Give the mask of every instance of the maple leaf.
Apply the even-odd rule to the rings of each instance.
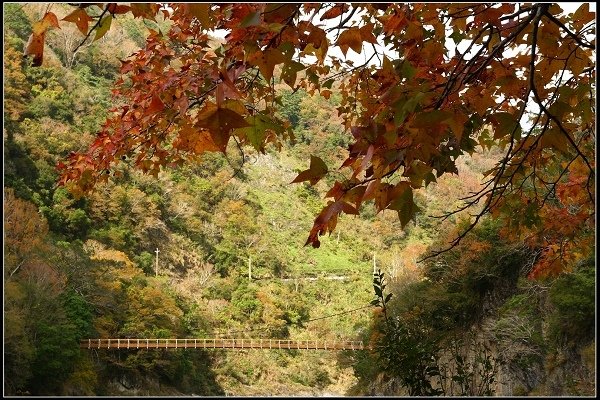
[[[276,65],[287,61],[287,59],[279,49],[272,49],[270,48],[264,51],[257,50],[252,53],[248,56],[248,61],[250,64],[258,67],[261,73],[267,81],[270,81],[273,76],[273,72]]]
[[[241,21],[240,26],[244,28],[247,27],[259,25],[261,22],[261,12],[259,11],[254,11],[256,12],[251,12]]]
[[[42,18],[42,19],[34,23],[32,27],[32,32],[25,47],[24,55],[28,56],[32,55],[33,59],[32,66],[41,66],[43,59],[43,55],[45,40],[45,35],[48,30],[54,27],[60,29],[58,20],[55,14],[51,12],[47,12]]]
[[[478,143],[485,149],[504,146],[505,155],[488,176],[493,187],[474,194],[478,200],[488,199],[475,221],[488,212],[501,216],[513,207],[523,210],[516,228],[534,230],[538,205],[546,210],[550,202],[534,201],[535,206],[520,207],[508,194],[515,188],[536,199],[559,189],[569,193],[571,200],[583,198],[574,208],[588,210],[595,193],[594,123],[595,41],[585,33],[594,30],[594,15],[584,3],[574,14],[565,14],[558,5],[542,3],[519,7],[509,3],[500,5],[427,3],[387,4],[173,4],[173,13],[163,11],[172,27],[169,35],[151,31],[145,48],[124,63],[116,91],[127,104],[118,110],[121,117],[108,120],[101,133],[112,140],[95,142],[82,161],[73,157],[63,170],[62,184],[82,178],[81,192],[106,176],[101,171],[110,167],[116,154],[124,154],[140,144],[130,137],[147,133],[159,161],[141,160],[139,166],[153,172],[174,152],[226,151],[230,135],[235,135],[241,145],[248,145],[260,152],[286,132],[286,122],[273,117],[277,113],[279,83],[340,102],[337,108],[341,128],[353,134],[342,167],[348,172],[346,180],[336,181],[328,194],[336,200],[318,215],[308,241],[317,245],[319,235],[334,229],[340,211],[356,212],[364,200],[373,200],[377,210],[395,209],[403,227],[418,213],[412,191],[448,173],[459,173],[455,160],[464,153],[473,154]],[[108,15],[92,28],[99,39],[111,28],[111,15],[130,11],[135,17],[154,18],[162,5],[132,2],[130,6],[104,5]],[[340,30],[335,44],[346,57],[349,49],[360,54],[365,44],[385,44],[399,53],[395,59],[377,52],[363,64],[331,55],[328,32]],[[35,26],[26,50],[41,65],[45,31],[57,25],[50,14]],[[302,171],[293,181],[317,184],[328,171],[322,160],[312,156],[309,170]],[[206,31],[217,26],[230,30],[224,44],[214,49],[205,38]],[[89,18],[77,10],[66,16],[66,22],[74,22],[82,32],[89,29]],[[313,21],[319,12],[323,21],[339,18],[344,26],[325,28]],[[362,27],[345,25],[344,16],[360,10]],[[572,172],[584,182],[568,190],[560,187]],[[521,130],[525,114],[537,111],[527,132]],[[174,143],[159,133],[170,125],[177,136]],[[577,226],[580,215],[564,216],[565,226]],[[464,42],[476,51],[457,52],[456,45]],[[164,68],[166,60],[180,66],[176,72]],[[551,226],[552,219],[547,212],[539,226]],[[124,121],[133,135],[124,135]],[[449,16],[448,24],[439,15]]]
[[[221,151],[221,148],[215,144],[209,131],[204,129],[199,129],[189,124],[183,124],[179,129],[178,136],[173,145],[174,148],[184,151],[188,151],[198,155],[207,152],[212,152]]]
[[[542,136],[540,141],[540,145],[542,148],[546,147],[550,147],[555,149],[561,153],[569,155],[569,144],[567,139],[563,133],[559,129],[554,127],[546,131]]]
[[[330,19],[335,18],[339,16],[345,12],[348,8],[348,4],[336,4],[336,5],[325,12],[321,17],[322,20]]]
[[[341,33],[336,43],[340,48],[345,56],[349,48],[353,50],[357,53],[361,53],[363,40],[362,38],[360,28],[353,27],[348,29]]]
[[[283,81],[291,87],[294,88],[297,79],[297,75],[299,71],[303,70],[307,67],[305,65],[299,62],[295,61],[285,62],[282,68],[281,79],[282,77]]]
[[[303,171],[290,183],[296,183],[304,181],[310,181],[311,185],[315,185],[323,176],[327,174],[328,170],[326,164],[319,157],[315,156],[311,156],[310,166],[308,170]]]
[[[112,15],[119,14],[124,14],[128,13],[131,9],[131,7],[130,6],[122,5],[115,3],[109,3],[106,8],[108,12]]]
[[[417,114],[412,124],[413,127],[422,128],[429,128],[439,124],[442,122],[447,120],[454,115],[450,112],[438,110],[431,111]]]
[[[229,139],[233,130],[237,128],[243,128],[249,126],[249,125],[240,114],[230,109],[217,107],[218,106],[210,104],[198,114],[196,125],[201,128],[204,128],[208,130],[214,143],[221,151],[225,153]]]
[[[94,21],[87,13],[84,8],[77,8],[77,9],[62,19],[62,20],[70,22],[75,23],[79,30],[83,35],[87,34],[89,27],[89,22]]]
[[[318,238],[328,232],[330,233],[334,230],[337,223],[338,216],[342,211],[348,214],[357,214],[356,208],[344,201],[340,200],[334,202],[330,202],[320,213],[315,220],[305,245],[311,244],[315,248],[320,247],[320,242]]]
[[[391,203],[388,208],[394,210],[398,212],[399,219],[401,223],[401,227],[404,228],[414,217],[419,210],[419,208],[414,202],[412,189],[407,185],[403,185],[405,186],[401,186],[401,190],[399,196],[393,201]]]
[[[156,15],[160,9],[161,5],[156,3],[130,3],[130,8],[132,15],[136,18],[140,17],[149,19],[154,21]]]
[[[210,4],[187,3],[184,6],[185,11],[190,15],[196,18],[200,23],[203,28],[207,29],[212,27],[210,16]]]
[[[164,103],[163,103],[158,95],[153,95],[152,98],[151,102],[150,102],[146,111],[147,114],[153,114],[157,113],[161,111],[165,108]]]
[[[283,133],[283,129],[281,125],[273,121],[269,116],[262,114],[257,114],[247,118],[246,121],[250,126],[237,129],[232,133],[246,140],[258,151],[265,153],[265,146],[269,137],[271,132],[277,134]]]
[[[102,18],[96,31],[96,34],[94,38],[94,41],[98,40],[104,36],[107,33],[110,28],[112,21],[112,16],[113,15],[109,14]]]

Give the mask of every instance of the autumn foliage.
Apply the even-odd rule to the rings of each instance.
[[[313,155],[309,167],[293,181],[313,184],[334,173],[335,179],[327,194],[328,202],[315,220],[306,243],[319,247],[319,237],[334,230],[340,213],[358,214],[364,202],[373,200],[377,210],[396,210],[403,227],[419,212],[413,193],[445,174],[457,174],[456,159],[463,154],[473,154],[477,146],[502,148],[504,154],[480,190],[466,198],[463,209],[480,206],[470,224],[451,243],[456,246],[487,212],[508,216],[511,234],[526,237],[545,249],[535,273],[563,269],[571,259],[594,244],[588,239],[577,239],[577,232],[593,230],[595,194],[595,15],[586,3],[568,15],[556,4],[319,3],[291,4],[194,4],[174,3],[162,8],[157,4],[133,3],[127,7],[110,3],[98,8],[84,3],[62,20],[76,25],[86,39],[102,37],[118,15],[131,12],[135,17],[169,20],[169,32],[151,30],[144,48],[122,61],[121,76],[113,90],[118,103],[87,152],[71,154],[59,167],[62,173],[60,181],[79,197],[110,178],[115,165],[125,161],[155,176],[164,167],[178,166],[207,152],[255,151],[264,153],[270,143],[277,147],[294,136],[289,122],[276,117],[280,100],[274,84],[285,84],[295,91],[302,89],[329,98],[334,90],[342,97],[337,111],[345,129],[353,135],[347,159],[339,166],[329,166]],[[34,64],[41,64],[45,31],[60,25],[50,11],[35,25],[26,53],[33,56]],[[222,43],[210,35],[216,29],[227,33]],[[365,53],[362,65],[347,56],[355,53]]]

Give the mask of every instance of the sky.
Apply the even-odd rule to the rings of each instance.
[[[355,65],[359,65],[367,61],[373,54],[373,50],[371,46],[365,46],[362,53],[358,54],[349,48],[345,56],[338,47],[331,46],[328,53],[343,60],[348,59],[353,61]],[[578,9],[583,3],[559,2],[558,4],[567,14],[572,13]],[[385,54],[390,55],[394,58],[394,53],[391,49],[387,49],[380,45],[376,45],[377,51]],[[337,18],[334,20],[329,20],[321,21],[325,28],[336,25],[338,21]],[[213,36],[224,38],[228,32],[224,30],[218,30],[210,33]],[[446,43],[446,47],[450,49],[450,58],[453,54],[454,42],[449,39]],[[593,2],[589,3],[589,10],[596,13],[596,3]],[[464,51],[467,47],[469,43],[460,43],[458,49]],[[332,43],[335,41],[335,35],[333,31],[327,35]],[[361,13],[359,12],[350,20],[356,22],[360,19]],[[303,61],[308,62],[314,62],[317,58],[309,56]],[[371,60],[372,63],[379,63],[376,57]]]
[[[337,46],[330,46],[328,53],[342,60],[351,60],[356,65],[360,65],[370,60],[369,64],[374,64],[379,65],[380,61],[377,57],[371,57],[373,54],[373,46],[365,44],[363,51],[359,54],[349,48],[345,56]],[[446,47],[449,51],[448,57],[454,57],[455,48],[462,52],[468,48],[470,42],[466,41],[461,42],[456,46],[453,40],[448,38],[446,42]],[[570,14],[576,11],[583,3],[560,2],[557,3],[566,14]],[[397,58],[397,53],[390,48],[386,48],[380,44],[375,46],[378,53],[383,53],[391,59]],[[335,26],[339,22],[338,18],[330,20],[320,21],[316,18],[312,21],[317,25],[320,23],[323,28]],[[527,111],[535,114],[539,110],[536,103],[532,101],[527,105]],[[522,126],[526,131],[531,124],[528,119],[529,118],[526,114],[521,121]],[[210,34],[224,39],[227,33],[224,29],[219,31],[213,32]],[[316,58],[312,56],[303,57],[303,62],[308,63],[315,62]],[[361,12],[357,12],[350,21],[355,23],[360,21]],[[329,42],[334,44],[336,31],[328,33]],[[590,12],[596,12],[596,3],[588,3]],[[515,52],[515,50],[510,50],[502,54],[507,57],[514,56],[510,52]],[[475,53],[480,46],[473,46],[470,53]]]

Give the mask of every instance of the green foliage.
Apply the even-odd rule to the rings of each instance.
[[[402,385],[408,389],[410,396],[430,396],[443,394],[441,390],[432,386],[432,378],[440,375],[436,357],[439,348],[428,328],[418,323],[409,325],[396,318],[392,318],[387,320],[384,332],[385,339],[380,342],[377,349],[381,369],[390,375],[399,378]]]
[[[73,371],[69,378],[65,381],[61,395],[84,396],[94,396],[98,391],[97,389],[99,378],[91,355],[82,354],[79,358],[74,366]]]
[[[154,231],[156,207],[162,205],[164,190],[158,184],[141,181],[134,183],[148,192],[117,188],[113,203],[100,206],[92,201],[75,200],[64,190],[55,188],[56,175],[55,162],[90,141],[111,106],[110,86],[118,68],[118,61],[105,56],[112,53],[105,44],[97,43],[90,50],[82,49],[83,61],[72,71],[50,65],[39,68],[21,66],[21,52],[10,51],[5,68],[7,94],[10,101],[5,109],[7,120],[4,151],[5,165],[5,185],[14,189],[17,197],[35,202],[22,221],[37,219],[38,211],[47,218],[51,236],[42,238],[47,244],[40,245],[35,237],[27,238],[15,231],[6,250],[15,257],[6,258],[5,272],[14,274],[5,285],[5,393],[13,395],[96,395],[106,386],[101,370],[123,363],[109,354],[102,355],[91,363],[79,349],[79,339],[97,337],[113,337],[121,332],[168,337],[185,335],[183,329],[208,330],[205,315],[192,307],[184,317],[173,297],[172,290],[158,288],[130,265],[109,258],[124,259],[114,248],[140,255],[132,259],[153,276],[153,255],[137,246],[145,243]],[[223,394],[210,369],[211,360],[206,354],[164,356],[159,354],[148,360],[148,371],[159,376],[164,382],[192,393]],[[6,42],[19,49],[31,31],[31,25],[23,12],[32,8],[9,3],[4,9]],[[98,239],[105,246],[109,259],[90,260],[91,253],[80,245],[90,237]],[[205,201],[224,198],[211,180],[207,188],[212,191]],[[129,363],[131,374],[143,369],[133,358]],[[227,161],[214,162],[213,172],[219,170]],[[127,176],[124,183],[132,183],[132,176]],[[27,265],[12,264],[25,260]],[[47,233],[39,228],[38,236]],[[98,218],[103,207],[107,211]],[[140,213],[149,218],[139,219]]]
[[[145,44],[146,38],[145,39],[146,32],[139,22],[133,19],[122,19],[121,23],[126,31],[129,38],[134,41],[137,46],[141,47]]]
[[[21,303],[21,309],[27,316],[26,329],[23,333],[29,337],[14,354],[18,358],[9,363],[8,374],[19,377],[28,377],[27,382],[19,381],[13,383],[18,387],[25,388],[33,394],[42,395],[54,395],[60,393],[62,383],[73,372],[73,366],[80,356],[79,345],[79,340],[91,333],[91,324],[92,316],[88,307],[81,297],[72,292],[64,292],[58,296],[47,288],[30,283],[23,283],[22,288],[25,302]],[[10,370],[11,365],[15,367],[16,360],[20,360],[22,371]],[[19,334],[14,330],[10,335]],[[17,327],[8,325],[11,330]]]
[[[70,322],[74,327],[78,339],[82,339],[94,335],[93,324],[93,314],[90,306],[81,295],[77,294],[74,290],[71,290],[62,294],[63,302],[63,306],[65,310],[66,316]]]
[[[29,105],[25,116],[30,118],[37,119],[47,116],[57,120],[72,123],[74,116],[74,106],[72,97],[65,90],[66,85],[62,80],[63,75],[60,70],[52,67],[44,67],[42,68],[28,68],[26,71],[28,79],[32,85],[32,92],[33,98]]]
[[[182,310],[178,307],[174,298],[160,289],[154,280],[152,285],[142,275],[141,279],[133,280],[130,285],[126,288],[127,304],[125,319],[120,331],[121,335],[125,337],[150,337],[165,338],[176,337],[181,329],[181,318],[183,314]]]
[[[291,381],[299,383],[307,387],[313,388],[317,388],[321,389],[331,383],[331,380],[327,371],[323,369],[320,365],[312,365],[311,368],[306,368],[301,370],[296,373],[291,375]]]
[[[394,293],[383,294],[386,286],[385,281],[385,274],[380,270],[374,271],[373,280],[373,287],[375,294],[375,299],[371,301],[371,304],[377,307],[381,307],[386,322],[388,318],[387,313],[387,304],[391,299]]]
[[[4,180],[5,186],[14,188],[16,195],[20,198],[28,200],[32,198],[35,189],[37,189],[36,181],[39,176],[38,170],[35,164],[29,155],[22,146],[10,140],[4,142]]]
[[[33,99],[28,108],[26,116],[38,119],[47,116],[57,120],[68,122],[73,122],[73,104],[67,96],[60,94],[49,98],[46,93],[42,93]]]
[[[85,201],[78,200],[74,200],[70,194],[62,188],[58,188],[53,194],[51,204],[51,206],[41,206],[40,210],[48,220],[49,225],[53,231],[66,237],[72,240],[79,238],[85,237],[92,223],[85,209]]]
[[[205,396],[222,396],[224,392],[217,382],[216,375],[211,367],[214,363],[213,357],[208,352],[200,351],[195,352],[184,352],[176,354],[175,379],[174,385],[183,393],[201,393]]]
[[[24,43],[26,42],[32,30],[31,23],[22,8],[22,4],[14,3],[6,3],[3,7],[3,22],[5,29],[12,31]]]
[[[520,273],[534,253],[531,249],[519,244],[513,244],[505,239],[500,238],[498,233],[500,227],[498,221],[484,220],[481,225],[467,241],[462,249],[455,249],[438,257],[427,264],[425,273],[426,277],[436,284],[444,288],[450,297],[466,305],[470,318],[475,317],[476,307],[487,294],[498,288],[515,286]],[[457,309],[452,305],[449,309]],[[468,322],[467,318],[464,322]]]
[[[80,57],[78,62],[89,67],[93,75],[112,81],[116,79],[118,75],[118,69],[119,65],[116,57],[107,57],[110,53],[108,54],[102,49],[98,42],[94,42]]]
[[[302,99],[307,95],[305,91],[301,90],[294,93],[288,90],[281,90],[281,106],[279,109],[281,116],[286,120],[290,122],[293,129],[295,129],[298,125],[300,120],[301,104]]]
[[[361,217],[340,216],[334,235],[323,238],[322,249],[303,248],[301,236],[321,207],[325,192],[322,185],[288,185],[311,154],[321,158],[332,172],[346,158],[351,136],[340,130],[343,122],[338,116],[339,96],[334,92],[330,102],[302,91],[281,90],[279,115],[290,123],[299,142],[274,156],[269,147],[261,156],[249,149],[242,157],[235,151],[228,154],[206,153],[198,161],[170,171],[161,171],[158,180],[131,173],[127,164],[87,201],[75,201],[62,189],[54,189],[56,160],[89,144],[112,104],[110,87],[120,65],[105,42],[101,40],[82,50],[74,70],[50,66],[34,69],[20,66],[20,53],[11,53],[15,71],[27,77],[26,85],[11,83],[7,87],[28,90],[12,92],[14,119],[6,125],[5,156],[5,185],[14,189],[17,196],[31,201],[49,221],[51,249],[39,254],[48,275],[22,275],[19,271],[5,283],[5,382],[8,394],[97,395],[107,390],[106,380],[124,375],[142,385],[146,376],[188,394],[223,395],[212,368],[220,367],[219,383],[234,376],[237,384],[268,388],[284,385],[323,388],[337,380],[332,364],[324,365],[328,355],[307,355],[301,352],[250,352],[240,361],[238,355],[195,351],[128,351],[99,353],[95,360],[77,356],[79,339],[98,335],[102,337],[206,337],[224,328],[274,337],[335,339],[357,336],[377,344],[380,359],[363,352],[344,355],[359,377],[372,381],[382,371],[399,378],[412,394],[474,394],[470,380],[479,375],[487,387],[479,394],[491,395],[495,364],[484,346],[475,347],[476,359],[470,363],[457,347],[450,349],[458,370],[443,372],[439,355],[482,314],[482,305],[494,293],[500,303],[508,296],[496,327],[507,342],[525,339],[543,350],[540,309],[523,293],[512,296],[512,285],[528,258],[528,251],[501,238],[499,223],[489,220],[475,230],[466,250],[452,251],[423,267],[424,279],[409,277],[400,291],[398,276],[385,284],[381,270],[374,278],[375,306],[380,307],[390,323],[374,320],[371,332],[364,331],[369,318],[367,313],[342,313],[368,303],[371,263],[376,252],[378,265],[408,267],[413,263],[403,252],[412,245],[426,246],[439,232],[434,219],[425,216],[443,209],[461,181],[454,177],[430,191],[414,192],[415,204],[423,210],[416,222],[403,228],[386,215],[378,214],[372,201],[363,205]],[[583,268],[560,278],[550,292],[555,311],[550,322],[552,336],[585,341],[593,330],[593,269]],[[5,6],[6,42],[19,49],[32,27],[19,5]],[[140,22],[121,19],[127,37],[140,45],[145,41]],[[541,358],[527,353],[515,360],[523,368],[535,365]],[[161,276],[154,278],[154,248],[160,245]],[[75,240],[95,239],[97,250],[84,250]],[[514,316],[536,328],[522,333],[514,323]],[[183,281],[189,272],[189,281],[200,282],[185,294]],[[247,283],[247,262],[252,257],[253,282]],[[60,288],[55,292],[44,280],[50,276]],[[211,266],[204,280],[200,279],[202,265]],[[325,280],[329,275],[341,275],[343,280]],[[338,317],[310,320],[340,312]],[[17,265],[10,262],[5,267],[10,273]],[[436,387],[435,382],[447,382],[447,387]]]
[[[32,374],[31,365],[35,356],[35,349],[32,336],[30,335],[29,328],[30,321],[28,314],[19,304],[24,297],[23,288],[18,283],[7,281],[4,286],[4,300],[5,304],[4,311],[4,372],[5,394],[18,394],[23,392],[27,386]]]
[[[3,75],[4,91],[4,105],[3,112],[5,123],[7,138],[12,141],[15,133],[19,130],[18,121],[22,120],[24,111],[26,110],[28,101],[30,100],[30,86],[23,71],[23,64],[20,53],[18,50],[19,44],[17,39],[13,40],[5,40],[6,47],[4,53]]]
[[[155,260],[154,256],[150,253],[145,251],[140,254],[136,256],[134,256],[134,260],[139,267],[143,270],[146,275],[152,275],[156,272],[154,271],[155,267],[154,264]]]
[[[129,228],[121,226],[112,226],[110,225],[105,228],[94,230],[90,232],[90,237],[105,243],[116,249],[122,250],[131,249],[135,244],[135,240],[133,232]]]
[[[59,390],[62,382],[71,374],[73,366],[79,355],[79,340],[81,337],[77,335],[77,329],[74,324],[54,318],[51,320],[43,320],[38,323],[36,327],[36,356],[31,366],[33,373],[30,384],[33,393],[45,395],[55,393]]]
[[[257,290],[255,286],[242,284],[232,293],[231,303],[235,310],[234,318],[242,318],[242,320],[252,322],[260,322],[263,310],[263,305],[260,300],[257,299]]]
[[[232,278],[229,277],[221,279],[215,284],[209,287],[205,291],[205,297],[210,300],[213,299],[222,299],[228,301],[232,301],[232,295],[238,285],[238,283]]]
[[[563,274],[555,281],[550,290],[549,297],[551,302],[555,309],[549,316],[550,324],[549,329],[551,337],[558,343],[565,339],[572,344],[576,344],[590,340],[594,336],[595,330],[595,269],[593,259],[581,263],[577,269],[570,273]]]
[[[182,328],[192,337],[208,337],[212,335],[214,327],[210,318],[204,310],[196,303],[190,304],[186,302],[182,302],[180,306],[184,313],[182,320]]]
[[[512,244],[499,236],[499,224],[493,221],[484,221],[466,241],[464,246],[441,255],[425,265],[424,280],[397,286],[394,298],[387,302],[381,275],[375,274],[374,285],[376,300],[372,303],[382,307],[383,320],[372,328],[381,335],[376,341],[380,368],[390,376],[395,377],[406,387],[410,395],[491,395],[499,361],[492,357],[485,344],[474,341],[468,344],[460,339],[483,314],[483,307],[489,298],[506,299],[515,289],[519,275],[529,261],[532,251],[522,246]],[[475,355],[468,363],[462,348],[470,349]],[[441,361],[441,354],[450,355],[449,361]],[[366,369],[363,373],[374,373]]]

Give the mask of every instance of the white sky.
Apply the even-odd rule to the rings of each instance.
[[[342,60],[351,60],[356,65],[360,65],[366,62],[373,54],[373,46],[366,43],[363,47],[363,51],[359,54],[349,48],[345,56],[337,46],[329,46],[328,54],[336,57]],[[456,46],[451,38],[446,40],[446,47],[449,51],[449,57],[452,57],[456,48],[460,51],[465,51],[471,42],[463,41]],[[583,3],[561,2],[557,4],[561,7],[565,14],[570,14],[576,11]],[[312,23],[325,29],[335,26],[339,23],[338,18],[322,21],[318,18],[314,18]],[[382,53],[392,60],[398,57],[396,52],[379,44],[375,46],[378,53]],[[537,114],[539,108],[535,102],[530,101],[527,107],[527,112]],[[530,128],[531,124],[526,112],[521,122],[522,127],[526,130]],[[210,34],[217,37],[224,38],[228,31],[224,30],[210,32]],[[349,24],[360,22],[361,12],[357,12],[350,21]],[[337,31],[335,30],[327,34],[330,43],[334,43]],[[316,57],[312,56],[305,56],[302,61],[306,63],[316,62]],[[588,3],[590,12],[596,12],[596,3]],[[379,65],[380,61],[377,57],[373,57],[369,63]],[[472,53],[474,53],[478,50],[479,46],[473,46]],[[503,54],[508,57],[515,55],[507,52]]]
[[[373,50],[372,46],[365,44],[362,54],[358,54],[349,48],[345,57],[337,46],[331,46],[328,53],[343,60],[352,60],[355,65],[359,65],[367,61],[373,54]],[[559,2],[558,5],[563,9],[566,14],[572,13],[578,9],[583,3]],[[381,44],[375,45],[378,52],[389,56],[393,59],[395,55],[391,49],[385,49]],[[321,21],[317,20],[317,26],[320,21],[323,28],[328,28],[336,25],[339,21],[336,19]],[[214,37],[224,38],[228,31],[224,30],[216,30],[210,33]],[[446,43],[446,47],[450,49],[450,58],[453,54],[454,43],[450,38]],[[468,46],[469,42],[465,41],[457,46],[463,52]],[[588,3],[590,12],[596,12],[596,2]],[[316,58],[312,56],[307,56],[303,61],[308,63],[316,61]],[[361,14],[359,11],[350,21],[355,22],[359,21]],[[328,34],[331,43],[334,43],[335,31]],[[377,64],[379,61],[376,57],[371,60],[371,63]]]

